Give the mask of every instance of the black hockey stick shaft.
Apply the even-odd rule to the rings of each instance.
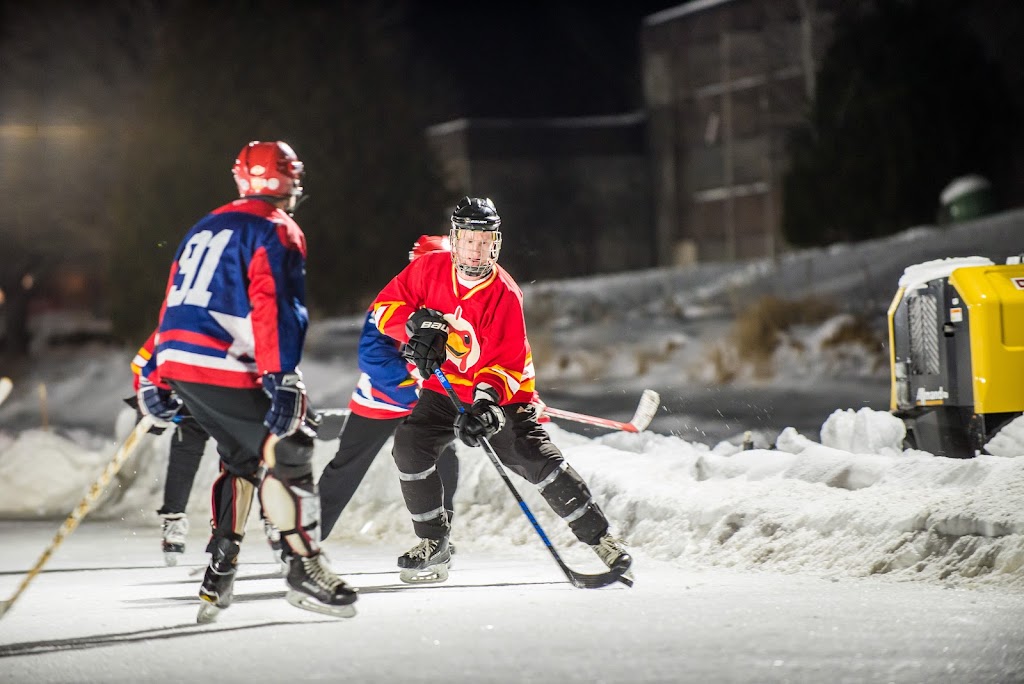
[[[578,573],[569,568],[559,554],[508,476],[489,440],[485,437],[481,437],[480,442],[485,452],[513,496],[552,556],[569,581],[578,588],[600,588],[619,581],[629,568],[629,564],[617,566],[604,573],[592,575]],[[455,392],[442,369],[436,369],[434,373],[460,414],[465,412],[465,407]]]

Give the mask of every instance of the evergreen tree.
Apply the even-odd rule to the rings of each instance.
[[[791,166],[784,180],[783,230],[789,243],[800,246],[866,239],[935,220],[940,191],[954,177],[973,172],[989,177],[997,188],[1010,169],[1010,101],[1000,72],[986,56],[978,37],[970,32],[966,17],[967,5],[953,0],[878,0],[867,11],[839,16],[836,25],[836,36],[823,61],[808,127],[791,138]]]

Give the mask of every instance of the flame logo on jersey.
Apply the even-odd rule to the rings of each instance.
[[[478,362],[480,355],[480,350],[475,331],[471,323],[462,317],[462,307],[457,307],[454,314],[445,314],[444,318],[449,325],[449,333],[446,345],[448,358],[451,362],[455,364],[460,372],[464,373]]]

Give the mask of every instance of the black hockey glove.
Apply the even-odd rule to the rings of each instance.
[[[408,317],[405,329],[410,338],[403,352],[405,358],[416,365],[422,378],[427,379],[443,364],[447,357],[446,348],[449,328],[441,312],[426,308],[421,308]]]
[[[475,447],[481,444],[481,438],[489,438],[503,428],[505,421],[505,412],[497,403],[498,399],[497,394],[493,389],[486,385],[478,385],[474,393],[474,402],[469,410],[457,415],[454,425],[455,435],[468,446]]]

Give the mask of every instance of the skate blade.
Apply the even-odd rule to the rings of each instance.
[[[176,552],[164,552],[164,557],[165,565],[171,567],[176,566],[178,563],[179,557],[183,554]]]
[[[402,582],[410,584],[427,584],[438,583],[446,581],[449,575],[447,564],[440,564],[420,569],[402,569],[399,574],[399,577]]]
[[[295,590],[289,590],[286,595],[286,599],[288,603],[298,608],[309,611],[334,617],[345,618],[350,618],[356,616],[356,610],[355,606],[351,604],[345,605],[337,605],[325,604],[306,594]]]
[[[201,604],[197,616],[197,624],[208,624],[214,622],[222,609],[207,599],[201,596]]]

